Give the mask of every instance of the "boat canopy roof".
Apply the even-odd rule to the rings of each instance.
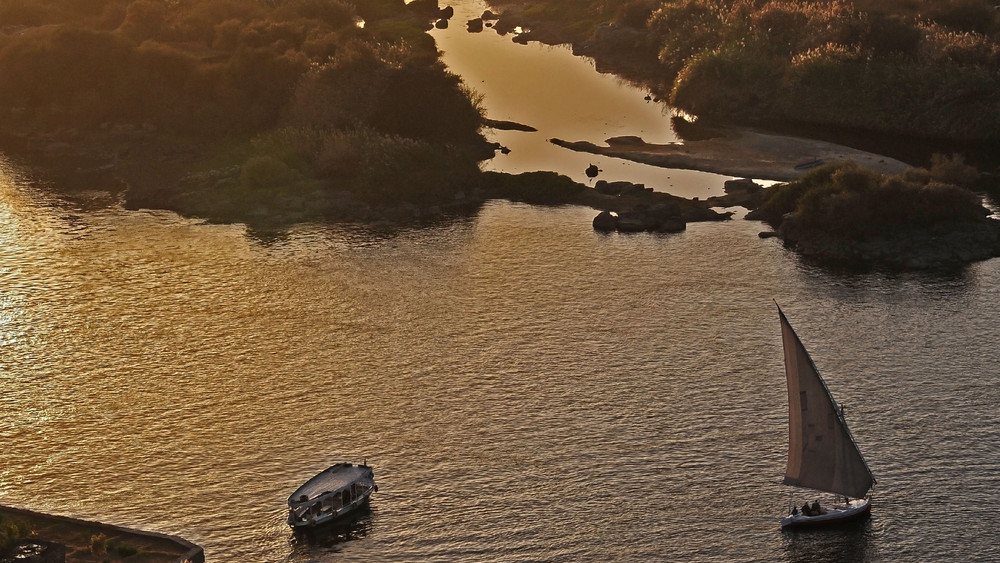
[[[289,503],[300,502],[304,495],[309,501],[325,493],[334,492],[347,488],[353,483],[371,475],[371,468],[366,465],[355,465],[348,463],[339,463],[314,476],[292,493],[289,498]]]

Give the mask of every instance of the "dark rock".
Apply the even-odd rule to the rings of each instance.
[[[621,186],[618,185],[618,182],[609,182],[605,180],[599,180],[594,184],[594,189],[599,193],[606,195],[618,196],[621,192]]]
[[[682,220],[678,218],[667,218],[658,224],[653,230],[657,232],[668,233],[680,232],[686,230],[686,223]]]
[[[448,6],[442,9],[441,9],[439,13],[439,17],[443,19],[450,19],[454,14],[454,7]]]
[[[594,164],[590,164],[585,171],[585,173],[589,178],[593,178],[597,176],[601,170]]]
[[[618,222],[618,216],[611,212],[606,210],[598,214],[593,221],[593,228],[598,231],[607,232],[612,232],[617,230]]]
[[[504,17],[500,17],[494,25],[494,29],[498,34],[502,36],[512,32],[518,27],[517,21]]]
[[[594,187],[597,192],[605,195],[622,196],[629,196],[640,195],[653,192],[652,188],[648,188],[643,184],[636,184],[625,181],[612,181],[598,180]]]
[[[753,179],[742,178],[741,179],[727,180],[724,184],[724,191],[726,194],[745,193],[756,193],[762,191],[763,187],[752,180]]]
[[[530,132],[534,132],[538,130],[531,126],[512,121],[500,120],[486,118],[482,121],[484,125],[491,128],[501,130],[512,130]]]
[[[434,27],[438,29],[447,29],[448,27],[448,21],[446,18],[442,18],[440,19],[439,19],[435,22]]]
[[[482,31],[484,27],[483,20],[479,18],[471,19],[467,22],[467,28],[469,32],[477,33]]]
[[[641,232],[655,229],[655,223],[647,216],[641,213],[633,212],[628,212],[619,216],[617,226],[618,232]]]
[[[499,19],[499,15],[495,14],[495,13],[488,9],[483,12],[481,19],[485,21],[494,21]]]
[[[686,229],[686,221],[681,217],[679,205],[673,203],[661,203],[649,207],[643,206],[619,213],[617,216],[605,210],[594,219],[594,228],[601,231],[636,232],[654,232],[665,233],[682,231]]]

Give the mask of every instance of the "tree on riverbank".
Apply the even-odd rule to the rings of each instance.
[[[356,4],[334,0],[87,0],[0,2],[0,131],[7,135],[95,145],[131,132],[127,140],[107,149],[126,159],[141,153],[133,145],[144,142],[181,146],[195,142],[213,156],[212,166],[237,165],[242,169],[234,181],[198,186],[172,200],[215,198],[263,201],[297,190],[304,193],[351,190],[369,203],[392,204],[397,200],[448,198],[483,156],[485,141],[478,132],[483,119],[477,98],[439,62],[433,39],[426,32],[432,2],[421,2],[411,9],[403,0],[369,0]]]
[[[971,191],[979,175],[959,157],[936,157],[930,169],[917,168],[900,175],[886,176],[864,169],[851,162],[826,165],[793,182],[777,185],[766,190],[762,204],[748,215],[748,219],[761,220],[774,227],[787,245],[795,247],[803,255],[829,263],[917,268],[965,264],[970,261],[1000,255],[1000,221],[989,218],[990,211],[983,206],[981,196]]]
[[[573,42],[577,51],[624,70],[670,99],[671,105],[694,115],[747,123],[777,121],[815,124],[960,141],[1000,140],[1000,104],[995,94],[1000,88],[1000,16],[992,2],[985,0],[849,1],[733,0],[631,0],[620,3],[555,0],[497,0],[496,5],[508,7],[519,24],[544,30],[536,38]]]

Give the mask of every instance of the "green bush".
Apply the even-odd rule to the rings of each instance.
[[[988,35],[997,31],[1000,21],[996,7],[993,2],[989,2],[982,0],[946,0],[934,2],[928,2],[926,8],[930,19],[947,27],[964,32],[974,32]]]
[[[692,114],[703,116],[715,116],[722,115],[737,116],[743,119],[753,119],[770,114],[776,96],[783,64],[761,52],[733,48],[702,53],[691,58],[677,77],[670,98],[671,105]]]
[[[723,17],[720,6],[697,0],[687,0],[676,4],[665,4],[651,14],[648,26],[655,42],[660,45],[658,58],[661,64],[675,73],[685,66],[689,58],[699,53],[716,49],[724,39]]]
[[[319,21],[332,28],[343,27],[353,25],[356,16],[355,9],[347,3],[336,0],[289,0],[275,10],[274,15],[278,19],[297,20],[302,19]]]
[[[809,192],[818,190],[833,185],[832,176],[845,168],[845,164],[831,163],[817,168],[805,174],[795,181],[776,185],[766,190],[763,201],[760,206],[748,214],[748,218],[763,221],[775,228],[779,227],[785,216],[796,211],[803,196]]]
[[[902,56],[910,58],[917,56],[921,44],[924,39],[924,31],[912,22],[898,16],[875,14],[870,17],[868,26],[860,40],[861,45],[863,50],[869,50],[876,56]]]
[[[637,29],[644,29],[651,17],[654,11],[659,7],[659,3],[655,0],[628,0],[616,8],[613,20],[616,24]]]
[[[371,128],[384,134],[445,143],[476,143],[482,140],[479,132],[483,119],[480,98],[466,88],[459,77],[449,72],[439,63],[427,65],[407,58],[405,52],[376,49],[364,44],[351,43],[344,46],[328,64],[313,68],[298,86],[290,113],[292,123],[304,126],[323,128]]]
[[[89,542],[91,554],[95,556],[102,556],[106,554],[111,540],[103,533],[99,533],[91,536]]]
[[[405,8],[405,4],[404,0],[367,0],[356,4],[357,14],[368,23],[372,23],[384,19],[391,18],[397,15]]]
[[[446,202],[453,198],[455,193],[466,190],[471,186],[479,172],[474,159],[462,154],[461,148],[401,137],[380,135],[371,137],[364,147],[356,183],[348,187],[363,198],[373,203],[389,205],[404,201],[416,203]]]
[[[447,71],[441,64],[430,66],[405,66],[399,69],[387,69],[381,86],[375,93],[379,110],[370,116],[369,122],[371,126],[387,134],[441,142],[474,142],[480,138],[478,132],[483,120],[482,110],[476,97],[464,87],[461,78]]]
[[[241,185],[252,190],[273,191],[288,185],[295,179],[295,172],[288,165],[278,158],[269,155],[252,156],[241,168]]]
[[[563,175],[547,171],[539,171],[512,175],[503,173],[487,172],[483,174],[482,183],[489,193],[495,197],[501,197],[533,204],[559,204],[571,200],[586,188],[582,185]]]
[[[979,179],[979,173],[976,168],[966,163],[964,157],[959,154],[945,155],[937,153],[932,155],[929,171],[930,178],[938,182],[968,188],[972,188]]]
[[[21,520],[11,519],[0,516],[0,551],[4,551],[18,541],[30,537],[34,534],[34,530],[29,523]]]
[[[798,180],[769,189],[765,202],[748,217],[763,220],[778,228],[791,213],[793,227],[797,237],[813,234],[849,240],[858,240],[913,230],[924,230],[981,219],[986,212],[977,196],[968,190],[933,180],[927,183],[918,181],[922,176],[909,175],[885,176],[851,163],[839,163],[822,167]]]
[[[673,81],[672,104],[689,113],[746,122],[770,120],[812,123],[953,140],[992,140],[1000,138],[1000,107],[995,102],[995,93],[1000,87],[1000,37],[997,11],[985,0],[949,0],[941,2],[898,0],[882,3],[861,0],[857,7],[843,0],[796,2],[788,0],[674,0],[663,2],[650,16],[647,26],[650,41],[658,46],[660,68],[650,72],[649,82]]]
[[[41,0],[34,2],[0,0],[0,14],[27,25],[73,20],[73,25],[57,25],[0,35],[0,111],[17,108],[43,126],[97,128],[105,123],[143,125],[143,130],[221,139],[243,139],[244,151],[229,156],[224,168],[240,165],[240,177],[201,187],[226,199],[262,203],[289,190],[315,190],[322,180],[328,189],[349,189],[374,202],[447,201],[476,178],[483,139],[479,132],[483,120],[480,98],[439,63],[434,39],[425,32],[428,23],[400,0],[367,0],[356,5],[342,0]],[[206,199],[194,189],[176,198],[207,209]],[[421,4],[429,15],[436,2],[424,0]],[[355,24],[358,15],[366,19],[364,27]]]

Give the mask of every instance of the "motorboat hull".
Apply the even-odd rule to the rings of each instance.
[[[845,504],[836,504],[826,509],[824,514],[809,516],[800,512],[787,516],[780,521],[782,529],[797,528],[804,528],[833,525],[847,522],[866,517],[871,513],[871,498],[865,498],[851,501]]]
[[[368,493],[357,499],[348,505],[334,511],[322,513],[318,515],[301,518],[296,518],[293,512],[289,513],[288,524],[294,528],[309,528],[316,527],[341,520],[345,520],[369,504],[371,493],[370,490]]]
[[[347,518],[369,503],[371,495],[379,489],[374,480],[374,471],[366,464],[356,465],[349,463],[339,463],[319,473],[297,489],[288,499],[289,509],[287,523],[294,528],[311,528]]]

